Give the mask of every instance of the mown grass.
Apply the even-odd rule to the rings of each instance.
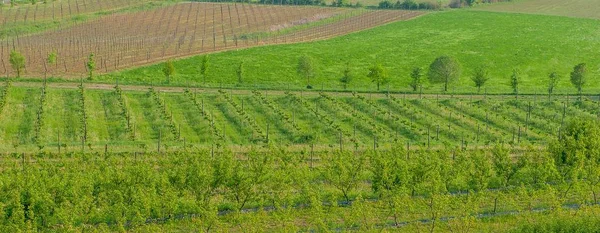
[[[207,85],[214,86],[220,85],[271,88],[305,88],[305,81],[296,74],[297,59],[304,54],[314,57],[317,65],[316,77],[311,81],[314,88],[342,89],[338,82],[346,63],[350,63],[352,72],[355,77],[349,88],[353,90],[375,90],[375,86],[366,76],[369,67],[376,61],[381,62],[388,70],[390,77],[389,89],[409,91],[409,73],[415,67],[427,68],[434,58],[441,55],[455,56],[462,63],[463,75],[450,89],[455,92],[476,92],[470,79],[475,68],[482,65],[489,66],[491,78],[486,86],[489,93],[510,93],[509,77],[514,69],[519,69],[521,78],[521,92],[542,93],[546,91],[547,75],[554,70],[562,75],[557,92],[574,93],[567,77],[574,65],[583,62],[588,63],[591,77],[596,77],[600,68],[600,53],[593,52],[600,48],[600,32],[597,20],[547,16],[458,10],[446,12],[432,13],[413,20],[398,22],[334,39],[310,43],[269,46],[212,54]],[[162,63],[101,76],[97,79],[104,82],[112,82],[118,77],[124,82],[137,84],[163,82]],[[169,85],[203,85],[199,69],[202,57],[198,56],[175,61],[176,74]],[[585,93],[595,93],[600,91],[600,81],[590,78]],[[241,61],[246,65],[243,83],[237,85],[236,68]],[[441,92],[441,85],[428,85],[425,91]],[[389,88],[385,84],[382,89]]]

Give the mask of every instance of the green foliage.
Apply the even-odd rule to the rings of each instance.
[[[414,68],[410,75],[411,79],[410,85],[414,92],[415,92],[422,88],[424,84],[425,80],[421,77],[423,77],[423,70],[419,67],[415,67],[417,68]]]
[[[172,61],[170,60],[169,60],[165,62],[162,71],[166,79],[166,83],[169,83],[170,81],[170,79],[175,72],[175,68]]]
[[[489,73],[486,67],[485,66],[481,66],[477,68],[476,67],[473,77],[471,78],[473,82],[479,93],[481,89],[489,79]]]
[[[513,94],[518,95],[519,91],[520,79],[519,71],[516,69],[514,69],[511,76],[510,77],[510,84],[513,90]]]
[[[88,72],[88,80],[93,80],[95,68],[96,68],[95,57],[94,53],[91,53],[88,58],[86,65]]]
[[[371,79],[371,82],[375,83],[377,87],[377,91],[381,90],[380,89],[380,85],[383,85],[389,83],[389,77],[387,71],[383,66],[381,63],[376,62],[369,68],[369,72],[366,76]]]
[[[549,150],[553,157],[557,167],[564,177],[571,179],[575,179],[580,178],[585,168],[589,166],[596,166],[600,161],[600,125],[597,120],[573,119],[562,131],[559,140],[553,141],[550,145]]]
[[[207,75],[209,68],[210,62],[209,57],[208,55],[204,55],[202,58],[200,68],[200,74],[201,74],[203,79],[203,83],[206,83]]]
[[[559,80],[561,79],[560,75],[556,72],[551,72],[548,76],[548,93],[550,97],[553,93],[558,84]]]
[[[444,92],[447,92],[449,87],[450,83],[457,81],[460,77],[462,72],[460,63],[455,58],[447,56],[442,56],[437,58],[433,61],[429,67],[429,71],[428,76],[431,83],[442,83],[444,88],[443,87]]]
[[[315,65],[314,61],[311,56],[304,55],[299,58],[297,66],[297,72],[302,78],[306,79],[307,87],[307,89],[312,89],[312,87],[310,83],[310,78],[314,77],[315,75]]]
[[[52,65],[55,64],[56,64],[57,60],[57,54],[56,52],[52,52],[50,53],[49,53],[47,58],[46,61],[47,63]]]
[[[9,61],[13,69],[16,71],[17,75],[16,77],[20,79],[23,69],[25,69],[25,58],[20,52],[13,50],[10,54]]]
[[[236,70],[236,75],[238,78],[238,83],[242,83],[243,82],[244,72],[244,62],[241,62],[238,66],[238,68]]]
[[[344,90],[346,90],[348,85],[352,82],[353,78],[353,74],[351,73],[350,64],[348,63],[346,63],[346,67],[344,69],[342,73],[342,76],[339,81],[342,85]]]
[[[573,68],[573,70],[570,75],[570,80],[572,84],[577,90],[580,95],[582,92],[583,87],[586,85],[587,81],[587,72],[588,74],[587,68],[587,64],[585,63],[580,63]]]

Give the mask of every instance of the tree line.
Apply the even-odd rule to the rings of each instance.
[[[443,92],[448,92],[451,86],[463,76],[463,69],[461,64],[456,58],[444,55],[436,58],[429,66],[427,70],[420,67],[414,67],[409,75],[410,79],[409,85],[414,92],[420,92],[427,84],[441,84],[443,87]],[[577,89],[577,93],[581,96],[583,92],[584,87],[587,86],[590,73],[586,63],[581,63],[574,66],[572,71],[568,76],[573,87]],[[381,86],[389,83],[390,79],[387,68],[377,61],[366,70],[366,75],[376,86],[378,92]],[[307,89],[312,89],[311,80],[315,76],[316,64],[314,60],[309,56],[304,55],[299,58],[297,68],[297,72],[300,77],[306,80],[307,85]],[[477,88],[477,92],[480,93],[490,79],[489,68],[485,65],[481,65],[476,67],[470,77],[473,86]],[[549,97],[553,94],[559,82],[564,77],[556,71],[551,71],[547,77],[547,93]],[[515,68],[510,75],[508,80],[514,95],[518,98],[520,86],[522,82],[519,70]],[[341,76],[338,80],[344,89],[351,83],[355,74],[351,73],[349,62],[346,65],[342,72]]]

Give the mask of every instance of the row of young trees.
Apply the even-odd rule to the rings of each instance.
[[[254,150],[241,154],[227,152],[211,153],[207,151],[174,153],[167,156],[130,154],[76,155],[46,159],[46,155],[30,158],[20,156],[15,159],[7,158],[12,164],[4,167],[0,179],[0,230],[4,232],[57,230],[64,231],[108,224],[118,229],[134,228],[161,219],[169,221],[191,216],[198,218],[205,223],[212,221],[228,221],[230,214],[260,214],[265,210],[286,214],[290,221],[315,217],[321,211],[313,211],[330,206],[345,206],[371,208],[367,214],[382,213],[380,217],[360,222],[358,226],[388,224],[387,219],[393,219],[392,226],[399,226],[406,222],[426,220],[431,223],[426,226],[435,232],[437,221],[450,218],[509,213],[532,212],[541,209],[563,209],[565,204],[576,204],[578,208],[599,205],[600,178],[600,127],[597,121],[576,120],[569,123],[561,140],[553,140],[547,152],[532,148],[516,155],[508,148],[499,145],[490,149],[470,151],[450,148],[441,150],[406,150],[399,147],[389,151],[372,151],[361,153],[338,151],[292,153],[281,148],[264,151]],[[209,229],[216,225],[201,225]]]
[[[452,84],[459,80],[463,74],[463,69],[461,64],[456,58],[449,56],[439,56],[429,66],[428,71],[420,67],[415,67],[410,74],[410,80],[409,85],[415,92],[420,91],[427,83],[434,84],[443,84],[443,92],[447,92]],[[575,66],[569,76],[571,84],[577,89],[578,94],[582,94],[584,88],[588,83],[589,72],[586,63],[580,63]],[[390,77],[386,68],[380,62],[375,62],[368,70],[367,76],[377,87],[378,92],[381,86],[390,82]],[[308,89],[312,88],[310,81],[315,75],[316,64],[310,56],[303,56],[298,59],[297,74],[306,80]],[[488,67],[482,65],[476,68],[470,78],[474,86],[480,93],[482,89],[491,78]],[[554,71],[548,74],[548,83],[547,87],[548,95],[552,95],[562,77],[558,72]],[[514,69],[510,77],[509,83],[512,88],[515,95],[519,95],[519,88],[521,84],[521,77],[518,69]],[[354,76],[351,72],[349,63],[347,63],[338,82],[345,88],[352,82]]]

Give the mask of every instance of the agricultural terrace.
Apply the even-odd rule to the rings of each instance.
[[[546,96],[505,96],[374,94],[288,91],[243,91],[189,88],[191,89],[129,86],[59,85],[38,84],[23,86],[5,86],[1,89],[0,140],[4,153],[37,152],[78,152],[133,151],[144,152],[223,147],[244,151],[253,146],[284,146],[301,150],[310,147],[319,149],[335,147],[350,150],[383,149],[401,145],[408,148],[469,148],[499,144],[545,146],[549,139],[560,136],[565,123],[572,119],[594,119],[600,116],[600,101],[587,99],[578,102],[578,97],[558,96],[550,98]]]
[[[395,21],[409,19],[421,15],[421,12],[401,11],[382,11],[361,9],[302,6],[263,5],[240,3],[223,4],[219,3],[199,3],[183,3],[147,10],[111,14],[71,26],[28,36],[6,39],[0,44],[1,72],[6,75],[15,75],[9,64],[9,53],[13,50],[19,51],[26,59],[26,76],[41,77],[50,74],[63,77],[80,77],[86,75],[88,69],[86,63],[89,55],[93,52],[97,64],[95,69],[99,72],[107,72],[162,61],[167,59],[225,50],[237,49],[261,45],[304,42],[330,38],[373,27]],[[47,56],[52,53],[56,53],[58,59],[53,65],[47,65]]]

